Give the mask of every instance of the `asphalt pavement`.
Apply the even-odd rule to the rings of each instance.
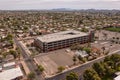
[[[23,57],[25,60],[25,64],[26,63],[30,71],[35,73],[36,75],[36,80],[44,80],[43,76],[39,75],[38,76],[35,70],[37,67],[34,62],[32,58],[29,58],[31,57],[27,55],[27,51],[25,50],[24,45],[23,47],[15,37],[14,40],[16,44],[20,49]],[[27,60],[25,59],[29,59],[30,60]]]

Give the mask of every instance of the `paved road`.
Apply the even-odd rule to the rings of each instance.
[[[99,62],[103,60],[104,60],[105,56],[103,57],[101,57],[99,58],[86,63],[74,69],[67,71],[56,76],[52,78],[46,79],[47,80],[64,80],[66,75],[70,73],[70,72],[74,72],[79,73],[79,78],[81,78],[83,74],[83,73],[86,69],[91,67],[94,63]],[[118,51],[116,51],[109,54],[110,55],[118,52],[119,54],[120,50]],[[82,78],[82,80],[83,80],[83,79]]]
[[[36,80],[44,80],[44,79],[41,75],[37,75],[37,73],[35,71],[36,67],[37,68],[35,64],[34,63],[33,59],[32,59],[27,55],[27,51],[23,48],[25,47],[23,46],[18,42],[20,41],[16,41],[18,40],[14,38],[14,40],[17,46],[21,49],[22,55],[24,59],[28,59],[30,60],[25,60],[25,62],[27,65],[30,71],[35,73],[36,75]]]

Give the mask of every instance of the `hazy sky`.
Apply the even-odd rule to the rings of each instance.
[[[120,0],[0,0],[0,9],[3,10],[10,10],[25,9],[46,9],[61,8],[65,8],[80,9],[120,9]]]

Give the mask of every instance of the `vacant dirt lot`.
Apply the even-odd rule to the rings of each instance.
[[[73,65],[74,63],[72,59],[73,59],[74,53],[70,51],[71,52],[67,52],[66,49],[63,49],[59,50],[50,52],[45,55],[41,55],[36,57],[35,60],[37,63],[42,65],[45,69],[46,76],[47,75],[55,74],[58,70],[56,69],[60,66],[63,66],[67,68]]]

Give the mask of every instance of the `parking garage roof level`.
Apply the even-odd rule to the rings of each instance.
[[[78,37],[87,36],[89,34],[87,33],[81,32],[73,30],[68,30],[70,31],[65,31],[54,33],[41,36],[40,36],[36,38],[42,42],[46,42],[47,43],[57,41],[69,39]]]

